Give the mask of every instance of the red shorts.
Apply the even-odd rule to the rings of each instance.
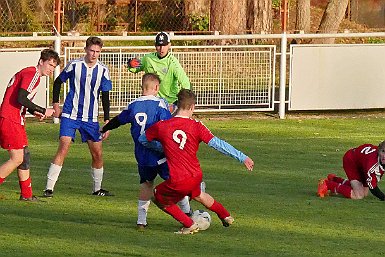
[[[164,206],[168,206],[176,203],[183,199],[183,197],[188,196],[192,199],[200,195],[201,191],[200,184],[202,180],[202,175],[179,181],[176,183],[171,182],[169,179],[161,183],[155,187],[154,192],[154,196],[157,202]]]
[[[347,151],[344,156],[343,159],[343,167],[346,174],[349,180],[357,180],[363,183],[364,186],[366,186],[366,179],[364,173],[360,171],[360,170],[354,158],[353,151],[353,149]]]
[[[24,126],[20,124],[13,122],[8,119],[7,119],[0,117],[0,144],[1,148],[9,150],[16,149],[22,149],[26,146],[28,145],[28,141],[26,131]]]

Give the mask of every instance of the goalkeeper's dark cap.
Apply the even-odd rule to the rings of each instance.
[[[170,35],[168,33],[164,32],[159,32],[156,36],[155,41],[155,45],[158,46],[164,46],[168,45],[171,41],[170,40]]]

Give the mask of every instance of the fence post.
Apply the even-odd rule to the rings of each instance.
[[[285,31],[282,35],[281,42],[281,48],[280,69],[280,85],[279,96],[279,118],[284,120],[285,116],[285,102],[286,96],[285,98],[286,82],[286,58],[287,38],[286,33]]]
[[[54,49],[61,57],[61,37],[59,33],[56,33],[56,37],[54,43]],[[57,65],[54,70],[54,72],[53,76],[54,80],[59,76],[60,72],[60,65]],[[53,123],[58,124],[60,122],[59,119],[60,118],[53,117]]]

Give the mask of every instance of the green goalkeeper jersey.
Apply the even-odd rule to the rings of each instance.
[[[177,99],[177,95],[181,88],[190,89],[190,81],[182,67],[176,57],[169,53],[164,58],[160,59],[156,52],[144,55],[141,60],[141,67],[137,68],[129,68],[129,71],[135,73],[142,71],[146,73],[154,73],[159,76],[161,81],[160,85],[159,96],[165,99],[170,103],[174,103]]]

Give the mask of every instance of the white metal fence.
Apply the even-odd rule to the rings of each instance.
[[[372,38],[384,40],[385,32],[377,32],[375,33],[344,33],[322,34],[274,34],[218,35],[179,35],[171,34],[171,41],[197,42],[215,42],[223,40],[249,41],[266,40],[279,40],[276,45],[280,52],[276,53],[276,46],[233,46],[217,47],[213,46],[193,47],[173,47],[174,54],[178,57],[189,75],[195,90],[198,94],[198,102],[200,110],[215,111],[246,110],[271,110],[278,111],[279,118],[285,118],[286,107],[291,104],[292,99],[286,95],[288,83],[287,74],[291,75],[292,65],[296,65],[290,57],[292,57],[287,47],[288,39],[350,38]],[[110,67],[113,81],[114,79],[113,104],[118,112],[129,100],[139,96],[139,87],[141,74],[130,74],[123,65],[128,56],[137,55],[139,56],[154,50],[153,47],[133,47],[109,49],[105,47],[102,59]],[[30,37],[0,37],[0,42],[45,41],[54,42],[55,49],[60,53],[64,42],[85,42],[87,36],[36,36]],[[124,36],[101,36],[102,40],[111,42],[116,41],[144,41],[153,42],[155,36]],[[79,57],[83,52],[83,48],[66,48],[65,60]],[[278,70],[279,98],[274,96],[275,74]],[[319,84],[325,83],[325,78],[331,79],[331,75],[340,76],[334,72],[331,72],[320,78]],[[56,67],[55,76],[59,75],[60,67]],[[275,63],[276,59],[279,63],[279,68]],[[318,90],[315,95],[323,93]],[[336,55],[329,58],[337,59]],[[291,61],[288,65],[287,60]]]
[[[276,47],[272,45],[262,46],[179,46],[172,47],[172,52],[179,60],[190,80],[194,91],[197,96],[197,109],[202,111],[257,110],[269,111],[273,110],[275,66]],[[142,56],[147,53],[155,51],[154,47],[104,47],[100,57],[101,61],[109,67],[113,88],[110,93],[111,99],[111,112],[119,112],[126,104],[141,95],[140,84],[142,73],[135,74],[128,71],[126,63],[129,58]],[[65,52],[65,62],[84,56],[84,49],[80,47],[66,47]]]

